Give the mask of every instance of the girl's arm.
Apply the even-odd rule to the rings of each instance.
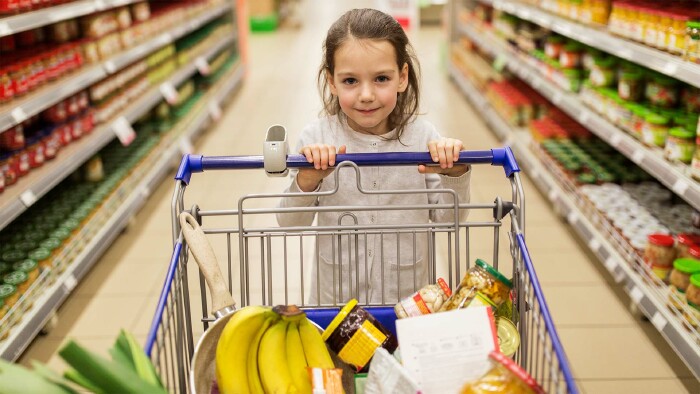
[[[419,172],[426,174],[426,187],[430,189],[450,189],[456,191],[459,197],[459,203],[470,203],[470,185],[471,169],[469,165],[458,164],[459,153],[463,147],[462,141],[449,138],[442,138],[428,142],[428,149],[434,162],[441,165],[431,167],[419,166]],[[453,210],[446,209],[430,210],[430,219],[434,222],[443,222],[455,220]],[[429,194],[429,202],[435,204],[453,204],[454,200],[451,194],[441,193]],[[465,221],[468,215],[468,210],[460,210],[460,221]]]
[[[308,226],[312,224],[315,216],[315,212],[300,212],[296,213],[278,213],[276,214],[278,225],[282,227],[295,226]],[[278,205],[279,208],[302,207],[308,207],[318,205],[318,199],[314,196],[304,196],[300,197],[282,197]],[[292,181],[290,185],[285,191],[285,193],[298,193],[302,192],[297,182],[298,170],[290,170]]]

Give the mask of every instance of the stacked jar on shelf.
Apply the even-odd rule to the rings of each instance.
[[[32,11],[43,8],[71,2],[76,0],[0,0],[0,15],[13,15]]]

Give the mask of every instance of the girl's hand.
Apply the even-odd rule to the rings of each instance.
[[[456,163],[459,158],[459,152],[463,149],[463,144],[461,140],[449,138],[445,138],[435,141],[428,142],[428,149],[431,155],[433,162],[441,164],[438,166],[431,166],[419,165],[417,170],[421,173],[436,173],[454,177],[458,177],[469,171],[469,165]]]
[[[329,167],[335,166],[336,152],[336,147],[331,145],[321,144],[312,144],[303,147],[300,151],[301,154],[304,154],[308,162],[314,164],[314,168],[300,168],[297,175],[297,183],[302,191],[306,192],[310,192],[316,189],[321,181],[323,179],[332,173],[334,169]],[[346,153],[346,146],[342,145],[337,150],[337,154],[342,154]]]

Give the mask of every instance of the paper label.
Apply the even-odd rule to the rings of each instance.
[[[608,257],[605,262],[605,266],[608,270],[608,271],[612,273],[613,272],[617,269],[618,264],[616,260],[612,257]]]
[[[107,73],[112,74],[116,72],[117,70],[117,68],[113,61],[108,61],[104,63],[104,67],[107,72]]]
[[[124,117],[120,117],[113,123],[112,128],[113,131],[116,135],[123,146],[127,146],[131,144],[136,137],[136,133],[133,128],[129,121]]]
[[[77,285],[77,281],[74,275],[73,276],[72,274],[67,276],[64,282],[64,288],[69,292],[73,290],[76,286]]]
[[[690,186],[686,181],[682,179],[678,179],[674,184],[672,188],[674,192],[675,193],[680,196],[681,196],[687,191]]]
[[[375,353],[371,363],[364,390],[367,393],[416,393],[421,392],[418,385],[408,371],[384,348],[379,348]]]
[[[28,208],[34,204],[37,200],[37,198],[35,194],[31,190],[27,190],[20,195],[20,199],[24,205]]]
[[[672,76],[676,74],[678,70],[678,65],[674,63],[670,62],[669,62],[664,65],[663,69],[663,73],[667,75]]]
[[[618,133],[614,133],[610,138],[610,142],[611,146],[616,147],[618,147],[621,141],[622,141],[622,136]]]
[[[633,153],[632,159],[636,164],[640,164],[643,160],[645,156],[645,154],[643,150],[638,150]]]
[[[209,104],[209,112],[211,116],[211,117],[214,121],[218,121],[220,120],[222,116],[222,112],[221,107],[220,107],[218,102],[213,102]]]
[[[667,320],[657,311],[658,312],[655,312],[651,320],[652,324],[656,327],[659,332],[663,331],[663,330],[667,324]]]
[[[6,22],[0,22],[0,36],[6,36],[12,34],[12,31],[9,26]]]
[[[589,248],[595,253],[596,251],[597,253],[601,246],[601,245],[599,241],[596,239],[592,239],[588,244]]]
[[[488,356],[490,352],[498,349],[498,342],[493,315],[489,307],[474,307],[426,315],[414,318],[397,320],[396,325],[403,363],[410,374],[416,380],[423,393],[443,393],[454,392],[456,388],[462,387],[465,382],[478,378],[490,368]]]
[[[22,107],[16,107],[11,111],[11,115],[17,124],[21,123],[28,119],[28,116]]]
[[[630,296],[633,301],[638,304],[640,303],[644,296],[643,292],[642,291],[639,287],[635,286],[630,292]]]
[[[361,367],[366,365],[369,362],[377,348],[386,340],[386,335],[377,329],[371,321],[365,320],[360,327],[343,347],[338,355],[342,360],[349,364]]]

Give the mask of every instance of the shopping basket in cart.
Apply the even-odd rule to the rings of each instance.
[[[513,317],[521,338],[521,344],[514,358],[549,393],[578,393],[574,380],[535,272],[524,238],[524,194],[517,163],[509,147],[480,151],[462,151],[459,163],[502,166],[511,187],[509,201],[497,197],[493,203],[460,203],[455,192],[452,204],[421,206],[314,206],[303,208],[278,208],[277,201],[289,194],[252,194],[239,197],[237,209],[206,210],[195,205],[188,211],[197,219],[217,253],[218,260],[228,262],[223,268],[229,289],[241,306],[250,305],[296,304],[306,311],[308,317],[323,328],[337,314],[342,298],[330,304],[308,303],[309,295],[318,289],[308,289],[310,264],[318,264],[318,238],[330,238],[339,261],[348,256],[352,259],[363,254],[361,238],[373,236],[380,240],[427,238],[430,257],[429,280],[432,284],[441,275],[453,289],[471,263],[471,254],[478,252],[485,257],[484,247],[492,247],[492,265],[503,272],[512,271],[514,288]],[[210,157],[186,155],[181,162],[172,201],[172,216],[174,249],[145,348],[169,390],[173,392],[193,392],[189,371],[195,349],[195,341],[214,319],[209,317],[208,295],[203,277],[194,264],[188,264],[188,247],[182,236],[178,216],[185,211],[184,195],[193,173],[214,170],[265,168],[269,172],[271,158],[260,156],[232,156]],[[386,210],[449,209],[454,211],[454,219],[445,223],[433,223],[411,226],[362,225],[355,222],[326,226],[279,227],[274,216],[287,210],[315,212],[322,210],[351,214],[359,210]],[[338,154],[335,178],[343,171],[355,171],[361,189],[360,166],[399,166],[432,163],[429,153],[424,152]],[[394,333],[396,316],[393,307],[399,299],[384,299],[378,303],[365,300],[360,303]],[[358,269],[353,274],[350,260],[349,273],[340,268],[334,282],[344,297],[362,299],[360,292],[352,284],[362,272]],[[286,155],[277,166],[282,174],[286,168],[311,167],[303,155]],[[507,259],[498,260],[502,223],[507,220],[511,227],[502,233],[508,236]],[[425,190],[407,191],[377,191],[376,193],[425,193]],[[460,210],[469,210],[469,220],[460,220]],[[411,273],[404,273],[404,281],[411,281]],[[426,283],[414,283],[415,291]]]

